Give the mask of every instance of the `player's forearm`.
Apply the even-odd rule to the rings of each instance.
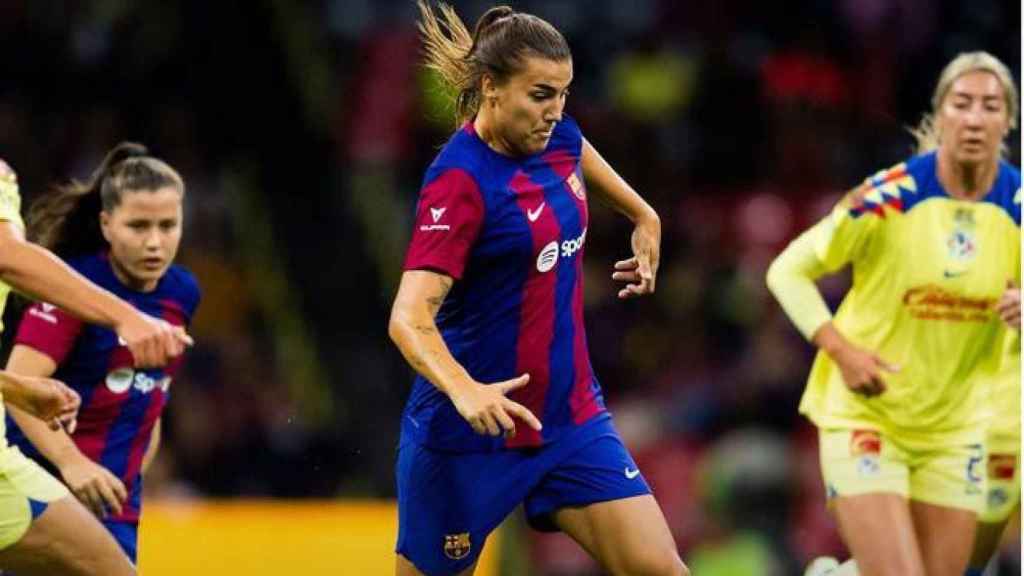
[[[589,189],[597,198],[628,218],[636,224],[656,225],[660,232],[660,219],[655,211],[600,155],[588,142],[584,139],[581,163],[583,173]]]
[[[808,231],[792,242],[772,263],[766,275],[767,285],[783,309],[799,330],[811,342],[819,328],[831,321],[832,315],[815,283],[815,279],[823,273],[823,268],[814,251],[811,231]]]
[[[55,430],[50,429],[46,423],[9,402],[5,403],[11,417],[36,449],[49,461],[59,468],[63,467],[74,458],[81,457],[81,453],[70,437],[63,429]]]
[[[109,292],[97,286],[75,271],[49,251],[31,243],[9,236],[0,240],[0,278],[15,289],[32,297],[55,305],[87,322],[112,327],[119,325],[126,316],[136,313],[133,308]]]
[[[395,309],[392,314],[389,324],[389,335],[412,368],[448,396],[458,387],[472,380],[468,373],[454,358],[442,338],[432,317],[426,309],[418,311]]]

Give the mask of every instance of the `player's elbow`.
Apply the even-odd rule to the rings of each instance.
[[[391,341],[400,347],[411,330],[414,323],[414,314],[397,300],[392,307],[388,325],[388,334]]]
[[[785,278],[788,273],[784,262],[783,255],[778,255],[772,262],[768,268],[765,277],[766,284],[770,292],[775,295],[779,294],[785,282]]]

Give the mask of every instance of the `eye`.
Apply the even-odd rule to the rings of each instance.
[[[164,221],[166,222],[161,222],[160,226],[161,230],[166,231],[164,232],[170,231],[177,228],[177,221]]]
[[[144,230],[148,226],[143,222],[131,222],[127,225],[132,229],[138,231]]]

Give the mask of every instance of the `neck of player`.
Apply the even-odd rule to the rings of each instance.
[[[965,163],[959,162],[940,153],[938,159],[938,178],[944,189],[954,198],[976,201],[984,197],[992,187],[998,173],[999,164],[997,156],[994,161],[987,161],[975,163]]]
[[[473,121],[474,130],[479,138],[490,148],[501,155],[513,157],[518,156],[517,152],[514,149],[505,139],[501,137],[500,133],[496,128],[496,124],[493,117],[489,112],[486,106],[481,106],[476,116]]]

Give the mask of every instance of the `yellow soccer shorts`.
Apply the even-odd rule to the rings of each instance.
[[[985,505],[978,518],[979,522],[998,524],[1007,521],[1021,500],[1020,443],[1020,438],[1016,436],[998,436],[990,435],[987,441],[987,453],[986,498]]]
[[[984,506],[984,448],[981,442],[956,446],[932,445],[922,442],[912,442],[873,430],[819,429],[821,467],[829,501],[839,497],[875,493],[893,493],[921,502],[980,513]]]
[[[19,540],[28,529],[32,521],[45,511],[46,505],[71,494],[65,486],[37,464],[23,455],[16,447],[0,448],[0,549],[6,548]]]

